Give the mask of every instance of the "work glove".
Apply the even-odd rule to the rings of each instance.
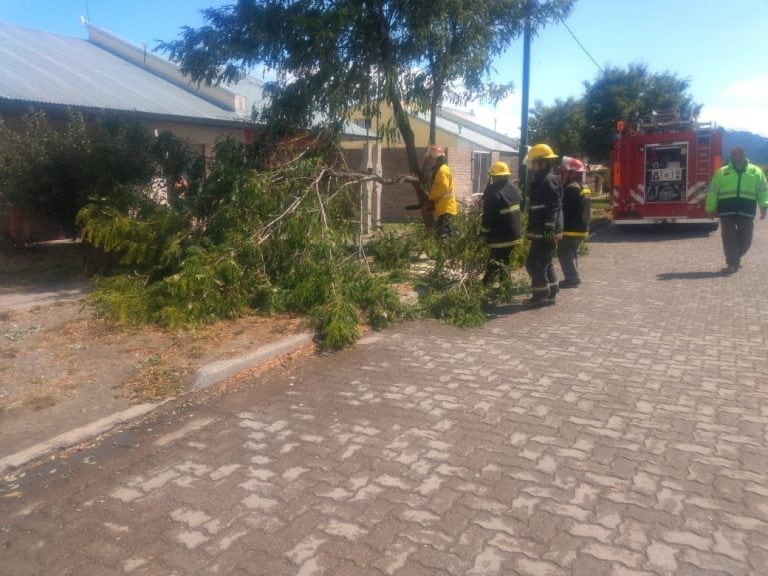
[[[544,243],[546,247],[550,249],[554,249],[556,245],[556,236],[554,230],[549,230],[545,231],[544,236]]]

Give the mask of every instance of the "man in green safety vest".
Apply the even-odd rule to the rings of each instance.
[[[725,274],[734,274],[741,266],[741,259],[749,250],[753,235],[753,226],[758,204],[760,209],[760,218],[765,219],[768,208],[768,189],[765,176],[759,166],[750,163],[742,147],[735,147],[730,152],[730,162],[718,170],[713,177],[707,193],[706,202],[706,212],[719,214],[723,246],[726,263]]]

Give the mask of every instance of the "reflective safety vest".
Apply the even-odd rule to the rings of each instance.
[[[711,212],[717,211],[720,216],[731,216],[738,215],[755,218],[757,204],[762,208],[768,208],[768,189],[765,176],[760,168],[747,160],[743,170],[739,171],[730,163],[720,168],[713,177],[706,196],[706,211]]]

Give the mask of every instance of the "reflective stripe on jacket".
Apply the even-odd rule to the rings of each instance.
[[[590,220],[591,190],[577,181],[568,182],[564,187],[563,198],[563,237],[571,237],[584,238],[588,236]]]
[[[519,189],[508,179],[499,179],[488,184],[483,193],[483,209],[481,225],[482,232],[487,233],[488,243],[491,248],[499,248],[511,246],[519,242],[522,237],[522,226],[520,210],[520,201],[521,197]]]
[[[765,176],[760,168],[747,160],[743,170],[739,171],[730,163],[720,168],[713,177],[706,196],[706,211],[711,212],[717,211],[721,216],[739,215],[754,218],[757,204],[762,208],[768,208],[768,190]]]
[[[563,188],[558,177],[550,168],[535,174],[529,192],[529,210],[527,232],[529,238],[543,235],[545,231],[553,230],[557,236],[562,233],[563,226],[562,203]]]

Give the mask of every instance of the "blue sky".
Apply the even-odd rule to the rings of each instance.
[[[651,72],[670,72],[691,80],[690,92],[695,101],[704,105],[701,118],[726,128],[746,130],[768,136],[768,68],[765,64],[768,51],[768,0],[744,0],[732,5],[719,0],[579,0],[566,24],[589,54],[583,50],[563,24],[553,25],[541,31],[532,43],[530,102],[538,100],[550,105],[558,98],[579,97],[584,93],[583,82],[594,80],[599,71],[597,65],[625,67],[631,63],[645,63]],[[174,40],[182,25],[199,26],[202,22],[200,9],[231,3],[224,0],[0,0],[0,21],[83,38],[86,34],[79,23],[80,14],[87,15],[92,23],[138,45],[144,42],[151,48],[160,40]],[[483,123],[509,135],[519,134],[522,67],[522,41],[515,41],[506,53],[494,62],[498,81],[512,81],[518,90],[495,109],[477,105],[472,107],[477,118]]]

